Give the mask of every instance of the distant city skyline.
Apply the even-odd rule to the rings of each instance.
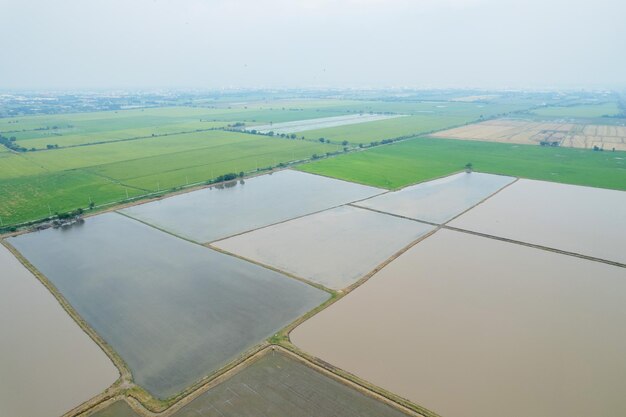
[[[50,2],[42,0],[0,0],[3,64],[0,68],[0,90],[158,89],[287,88],[375,88],[396,87],[421,88],[536,89],[626,89],[626,56],[623,52],[626,41],[626,3],[622,0],[562,0],[517,2],[512,0],[340,0],[138,0],[134,1],[108,0]]]

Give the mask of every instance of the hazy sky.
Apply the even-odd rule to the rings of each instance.
[[[2,61],[0,65],[0,89],[127,88],[318,87],[482,87],[486,88],[609,87],[626,87],[626,0],[208,0],[0,0],[0,41]]]

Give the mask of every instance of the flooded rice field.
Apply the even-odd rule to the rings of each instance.
[[[116,381],[119,376],[118,370],[104,353],[65,311],[53,296],[4,246],[0,244],[0,416],[48,417],[61,415],[100,393]]]
[[[276,134],[286,134],[333,127],[376,121],[400,117],[404,115],[365,114],[352,114],[347,115],[319,118],[286,122],[247,127],[245,130],[255,130],[260,133],[266,133],[273,132]]]
[[[446,222],[483,200],[515,180],[511,177],[472,172],[474,173],[461,173],[407,187],[398,191],[388,193],[355,203],[359,206],[410,218],[440,224]]]
[[[361,199],[382,193],[384,190],[291,170],[284,170],[268,175],[260,176],[245,180],[244,184],[236,183],[232,186],[220,188],[208,188],[121,210],[125,214],[173,233],[198,242],[208,242],[224,238],[232,235]]]
[[[119,400],[102,410],[97,412],[90,415],[90,417],[140,417],[124,400]]]
[[[456,227],[581,254],[626,264],[626,192],[522,179],[467,213],[452,221],[450,225]]]
[[[300,348],[328,362],[447,417],[608,416],[626,415],[624,384],[626,377],[626,303],[626,278],[623,268],[570,256],[453,231],[441,230],[413,247],[360,287],[294,330],[290,338]]]
[[[240,417],[244,416],[325,417],[407,417],[403,413],[334,379],[315,370],[286,354],[278,351],[268,353],[225,381],[207,391],[179,410],[173,413],[170,417]],[[107,410],[92,417],[133,417],[137,414],[112,414]],[[124,403],[116,404],[109,408],[116,407],[126,413],[133,411]]]
[[[137,383],[158,397],[167,398],[228,363],[298,317],[326,300],[327,293],[275,272],[172,236],[116,213],[109,213],[86,219],[84,224],[64,229],[53,229],[22,235],[8,240],[52,282],[85,320],[115,349],[128,365]]]
[[[329,288],[340,289],[349,286],[407,245],[432,230],[433,226],[350,206],[344,206],[325,211],[216,242],[215,246],[236,254],[279,269],[321,284]]]

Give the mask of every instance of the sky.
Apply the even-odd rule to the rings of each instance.
[[[0,0],[0,45],[3,59],[0,65],[0,89],[108,89],[337,88],[383,88],[390,87],[427,88],[541,89],[554,88],[626,88],[626,0],[285,0]]]

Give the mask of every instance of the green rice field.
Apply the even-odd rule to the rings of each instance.
[[[130,141],[36,152],[2,154],[0,161],[0,218],[5,226],[44,217],[52,213],[87,207],[91,201],[99,205],[192,183],[201,182],[231,172],[250,171],[284,162],[308,158],[315,153],[321,154],[336,150],[337,146],[299,140],[293,140],[223,131],[207,131]]]
[[[401,137],[417,135],[450,128],[468,123],[474,120],[469,117],[459,116],[438,116],[414,115],[405,117],[343,126],[306,131],[299,134],[309,139],[316,139],[323,138],[328,139],[335,143],[340,142],[347,141],[351,144],[366,144],[387,139],[392,139]]]
[[[299,168],[306,172],[319,174],[379,187],[394,189],[418,182],[446,175],[463,169],[466,164],[471,162],[475,170],[482,172],[581,185],[626,190],[626,152],[595,152],[588,150],[568,148],[550,148],[528,145],[517,145],[445,139],[418,138],[391,145],[380,147],[311,163]]]
[[[606,103],[569,106],[563,106],[545,107],[532,111],[532,113],[541,116],[549,117],[574,118],[597,118],[605,116],[614,116],[620,114],[620,110],[615,102],[608,102]]]

